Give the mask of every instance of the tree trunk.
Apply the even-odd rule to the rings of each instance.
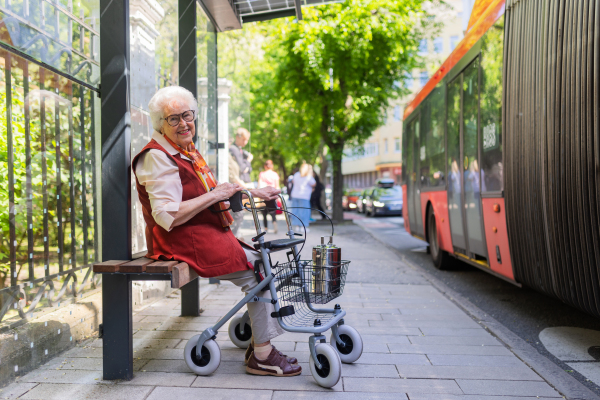
[[[327,177],[328,161],[326,152],[327,148],[325,146],[321,149],[320,166],[320,172],[319,177],[325,189],[327,185]],[[322,190],[321,197],[319,200],[321,205],[324,207],[325,211],[328,211],[327,207],[326,198],[326,190]]]
[[[337,222],[344,221],[342,204],[343,190],[342,160],[344,143],[336,143],[334,150],[330,148],[332,160],[333,178],[332,205],[332,219]]]

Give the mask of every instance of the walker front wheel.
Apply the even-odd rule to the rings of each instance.
[[[341,377],[341,362],[338,353],[329,345],[324,343],[316,344],[316,349],[317,359],[321,365],[320,369],[316,367],[314,360],[311,356],[309,362],[311,373],[318,384],[323,387],[329,388],[335,386],[339,381]]]
[[[350,326],[344,324],[338,326],[338,334],[343,342],[343,346],[337,342],[334,334],[332,333],[330,340],[331,346],[336,349],[342,362],[345,363],[352,363],[356,361],[361,357],[363,350],[363,342],[361,337],[357,330]]]
[[[252,330],[250,325],[246,321],[244,324],[243,335],[241,332],[241,327],[242,317],[236,317],[231,320],[229,326],[228,331],[230,339],[234,345],[242,349],[246,349],[250,345],[252,337]]]
[[[184,350],[184,358],[187,365],[196,375],[208,375],[216,371],[220,364],[221,356],[220,349],[215,340],[207,340],[202,347],[200,355],[197,354],[196,348],[200,335],[195,335],[187,343]]]

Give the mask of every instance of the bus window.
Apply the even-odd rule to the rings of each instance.
[[[428,97],[424,106],[423,131],[424,136],[421,142],[422,147],[420,149],[423,154],[421,161],[421,187],[429,187],[444,186],[446,181],[445,172],[445,139],[444,135],[445,113],[445,99],[444,86],[440,84]]]
[[[408,143],[408,139],[411,134],[410,131],[411,127],[410,124],[404,124],[404,128],[402,134],[402,184],[408,184],[408,163],[407,159],[409,151]]]
[[[488,31],[484,36],[481,51],[481,79],[480,112],[481,119],[480,130],[482,150],[482,191],[486,192],[499,191],[503,189],[502,127],[502,76],[504,21],[504,15]]]

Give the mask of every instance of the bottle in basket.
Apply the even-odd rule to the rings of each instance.
[[[313,247],[313,272],[311,292],[316,295],[322,295],[326,297],[333,294],[339,293],[341,281],[340,277],[341,269],[341,249],[332,243],[332,236],[321,237],[321,244]]]

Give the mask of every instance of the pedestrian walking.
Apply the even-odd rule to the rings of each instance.
[[[229,149],[230,157],[230,162],[229,175],[230,183],[237,183],[246,188],[252,188],[250,173],[252,171],[251,162],[253,158],[251,153],[243,149],[249,141],[250,137],[249,131],[243,128],[238,128],[236,132],[235,138]],[[234,222],[231,226],[232,233],[239,239],[243,241],[243,237],[237,235],[243,223],[244,211],[237,212],[231,213],[234,220]]]
[[[291,194],[292,200],[292,211],[298,218],[292,216],[292,225],[294,226],[294,230],[300,232],[303,223],[306,228],[306,233],[310,231],[308,227],[310,220],[310,216],[311,212],[310,207],[310,200],[312,192],[316,184],[313,174],[312,165],[305,163],[303,163],[299,171],[294,174],[293,179],[293,186]]]
[[[264,170],[259,174],[258,183],[258,189],[265,187],[270,186],[270,187],[279,188],[279,175],[274,171],[273,164],[272,160],[267,160],[264,165]],[[266,207],[262,209],[264,227],[265,231],[268,231],[268,215],[271,215],[273,223],[273,232],[278,234],[278,228],[276,218],[276,210],[267,210]]]
[[[319,178],[318,174],[314,173],[314,178],[316,183],[310,199],[311,208],[317,209],[323,213],[320,213],[321,219],[326,219],[325,212],[321,204],[321,199],[322,193],[325,188],[321,182]]]

